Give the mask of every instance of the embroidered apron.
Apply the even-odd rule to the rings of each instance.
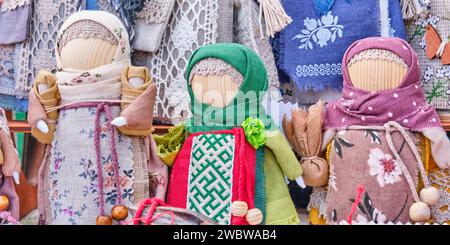
[[[119,178],[116,182],[112,150],[112,137],[109,124],[110,120],[118,116],[120,112],[120,104],[100,105],[90,105],[66,107],[60,110],[57,127],[51,147],[43,164],[44,178],[39,184],[44,186],[42,192],[46,197],[44,203],[40,203],[40,208],[45,207],[44,216],[41,212],[41,223],[54,224],[95,224],[96,217],[100,214],[101,203],[103,199],[105,212],[108,216],[112,207],[122,199],[122,203],[127,206],[131,206],[148,196],[149,185],[146,167],[147,162],[142,139],[121,135],[115,128],[114,140],[117,153]],[[75,86],[59,86],[62,100],[62,104],[75,103],[81,96],[84,101],[103,100],[116,100],[120,98],[120,82],[114,82],[110,84],[102,84],[106,87],[100,91],[97,87],[98,83],[81,87]],[[96,118],[99,113],[99,144],[95,144]],[[103,189],[104,195],[100,197],[98,180],[103,177]],[[97,164],[97,152],[100,152],[101,170],[100,174]],[[110,109],[111,117],[106,117],[108,109]],[[120,186],[120,191],[117,187],[118,182]]]
[[[200,213],[223,225],[239,225],[248,224],[243,217],[236,217],[231,215],[231,203],[236,200],[247,202],[249,209],[254,208],[256,159],[256,151],[247,142],[242,128],[235,128],[230,130],[226,130],[191,134],[185,142],[173,165],[168,195],[168,204],[172,206],[183,208]]]

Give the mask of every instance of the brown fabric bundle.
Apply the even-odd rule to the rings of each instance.
[[[151,77],[147,68],[145,67],[135,67],[131,66],[124,69],[121,76],[122,86],[122,100],[121,105],[122,111],[121,116],[125,117],[127,121],[127,125],[125,126],[119,127],[119,131],[123,134],[127,135],[145,137],[149,135],[152,130],[153,114],[156,95],[156,84],[152,83]],[[137,88],[133,88],[130,84],[128,79],[133,77],[139,77],[144,80],[144,84]]]
[[[293,147],[295,152],[302,157],[300,162],[303,169],[303,177],[306,185],[316,187],[318,187],[326,185],[328,181],[328,163],[323,158],[317,157],[320,151],[322,138],[322,113],[324,105],[322,101],[320,101],[310,107],[308,112],[302,109],[297,109],[292,111],[292,119],[288,120],[284,115],[283,122],[283,129],[288,140]]]
[[[29,100],[29,106],[28,121],[32,127],[32,135],[40,142],[45,144],[49,144],[52,142],[55,130],[56,130],[56,121],[58,118],[58,111],[56,110],[46,113],[46,110],[59,105],[59,93],[58,88],[56,82],[56,78],[51,72],[40,71],[37,76],[36,80],[30,93]],[[36,125],[39,120],[44,120],[47,124],[49,129],[49,133],[44,133],[37,129]],[[40,84],[47,84],[48,88],[45,92],[39,94],[38,85]]]

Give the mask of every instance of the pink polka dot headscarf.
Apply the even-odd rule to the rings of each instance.
[[[424,93],[419,81],[420,75],[420,71],[417,56],[411,46],[404,40],[397,38],[388,38],[372,37],[357,41],[349,47],[344,56],[342,64],[342,70],[344,82],[343,87],[343,98],[328,104],[325,111],[324,127],[327,129],[342,129],[348,126],[382,126],[389,121],[395,121],[404,127],[416,131],[422,131],[426,128],[441,127],[440,121],[438,115],[433,107],[427,104]],[[404,60],[408,67],[408,71],[403,80],[397,88],[388,90],[382,90],[374,92],[361,89],[354,87],[348,73],[347,65],[354,56],[359,53],[369,49],[383,49],[394,53]]]

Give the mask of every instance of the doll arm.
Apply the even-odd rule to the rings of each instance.
[[[119,117],[115,118],[111,123],[116,126],[118,126],[121,133],[127,135],[145,137],[151,133],[152,127],[154,107],[157,90],[156,84],[152,83],[147,67],[137,67],[131,66],[124,69],[121,76],[122,84],[122,101],[121,105],[122,111]]]
[[[156,185],[154,192],[154,197],[159,199],[164,200],[166,195],[169,176],[168,171],[168,167],[157,154],[157,146],[155,141],[151,135],[145,139],[150,142],[148,142],[149,148],[149,153],[148,170],[150,174],[150,178]]]
[[[50,144],[53,139],[53,135],[56,128],[56,121],[58,117],[58,111],[56,110],[47,113],[45,108],[56,107],[59,103],[59,91],[56,82],[56,78],[53,74],[44,71],[40,71],[29,94],[29,109],[27,119],[32,128],[31,134],[40,142],[46,144]]]
[[[442,169],[446,169],[450,168],[450,142],[447,136],[445,131],[441,128],[428,128],[423,131],[424,136],[430,140],[431,150],[432,155],[434,160],[438,166]]]
[[[296,180],[301,186],[302,179],[298,178],[303,174],[302,169],[300,164],[290,146],[286,139],[283,136],[279,130],[274,130],[266,132],[266,141],[265,146],[272,150],[274,154],[277,161],[286,177],[291,180]]]
[[[2,212],[8,212],[14,220],[15,221],[8,220],[9,217],[6,217],[6,222],[12,224],[16,224],[20,217],[19,216],[19,199],[15,190],[15,188],[13,182],[12,177],[8,177],[4,175],[0,172],[0,214],[6,214]]]
[[[168,166],[172,165],[182,146],[184,142],[189,135],[189,133],[182,124],[180,124],[171,128],[170,128],[168,133],[164,135],[159,135],[153,134],[153,138],[156,144],[156,150],[157,154]]]
[[[336,134],[336,130],[332,129],[328,129],[323,132],[322,141],[321,152],[322,152],[326,149],[328,145],[332,140]]]
[[[1,129],[0,134],[0,138],[1,150],[3,154],[3,161],[2,165],[0,162],[2,174],[6,176],[13,176],[15,181],[18,183],[19,181],[19,174],[21,170],[20,162],[18,156],[18,154],[8,133]]]

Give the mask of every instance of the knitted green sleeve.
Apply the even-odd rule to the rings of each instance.
[[[283,172],[283,174],[291,180],[293,180],[302,175],[302,169],[300,164],[290,146],[287,141],[278,129],[266,132],[266,141],[265,146],[271,149],[275,156],[275,157]]]
[[[190,133],[185,129],[184,124],[179,124],[169,129],[169,133],[162,135],[153,134],[153,137],[156,143],[157,147],[157,154],[168,166],[172,166],[173,163],[184,142]]]

